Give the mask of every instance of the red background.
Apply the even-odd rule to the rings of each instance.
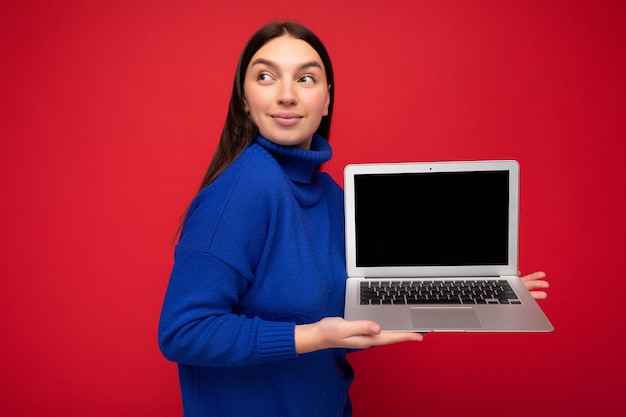
[[[280,1],[12,1],[0,4],[0,308],[1,414],[5,416],[170,416],[182,414],[175,366],[161,357],[156,340],[158,316],[173,259],[169,244],[179,219],[206,169],[224,120],[236,61],[249,34],[271,19],[292,18],[310,27],[324,40],[335,62],[336,109],[331,137],[335,155],[326,168],[340,183],[343,165],[353,162],[513,158],[521,162],[521,271],[546,270],[552,285],[549,299],[541,303],[557,329],[552,334],[430,335],[423,344],[387,346],[351,355],[358,376],[352,391],[357,416],[392,415],[465,415],[470,405],[485,416],[605,415],[621,405],[626,371],[621,333],[625,323],[623,284],[625,191],[626,3],[622,1],[475,0],[471,1],[319,1],[308,3]]]

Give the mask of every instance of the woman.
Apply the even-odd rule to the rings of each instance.
[[[293,22],[267,24],[249,39],[239,61],[227,117],[217,150],[198,193],[187,212],[175,253],[175,261],[162,312],[159,333],[160,348],[167,358],[178,363],[185,416],[351,416],[348,392],[353,376],[345,350],[424,339],[419,333],[383,333],[375,322],[342,320],[345,268],[342,189],[318,167],[331,158],[331,149],[327,141],[332,117],[334,82],[331,63],[325,47],[311,31]]]

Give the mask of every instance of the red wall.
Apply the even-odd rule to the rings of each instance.
[[[246,39],[257,27],[273,18],[293,18],[309,26],[324,39],[334,59],[336,78],[336,109],[331,140],[336,155],[326,168],[340,182],[343,165],[354,162],[510,158],[521,161],[521,271],[546,270],[552,285],[549,299],[541,303],[557,329],[551,334],[429,335],[424,343],[377,348],[351,356],[358,376],[352,393],[357,415],[465,415],[467,401],[487,416],[605,415],[619,405],[626,368],[621,342],[626,310],[616,292],[624,290],[625,182],[626,2],[517,0],[507,1],[344,1],[291,2],[43,1],[4,1],[0,6],[0,330],[1,416],[180,416],[180,403],[175,365],[161,358],[156,341],[157,319],[173,259],[169,244],[178,220],[206,168],[223,123],[237,59]]]

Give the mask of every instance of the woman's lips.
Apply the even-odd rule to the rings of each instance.
[[[302,119],[301,115],[294,113],[281,112],[277,113],[271,114],[272,119],[278,124],[282,126],[292,126],[298,123]]]

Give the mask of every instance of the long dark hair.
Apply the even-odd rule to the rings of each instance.
[[[259,133],[258,128],[246,111],[244,105],[244,82],[247,68],[254,54],[270,40],[284,35],[288,35],[306,42],[318,53],[324,65],[327,81],[330,86],[330,101],[327,115],[323,117],[316,132],[327,140],[329,136],[333,109],[335,88],[333,72],[330,57],[323,43],[312,31],[300,24],[290,21],[284,22],[273,22],[266,25],[253,34],[246,44],[238,62],[227,115],[218,145],[199,188],[198,193],[209,185],[220,174],[255,140]],[[185,218],[184,214],[180,221],[174,241],[182,229],[182,224]]]

